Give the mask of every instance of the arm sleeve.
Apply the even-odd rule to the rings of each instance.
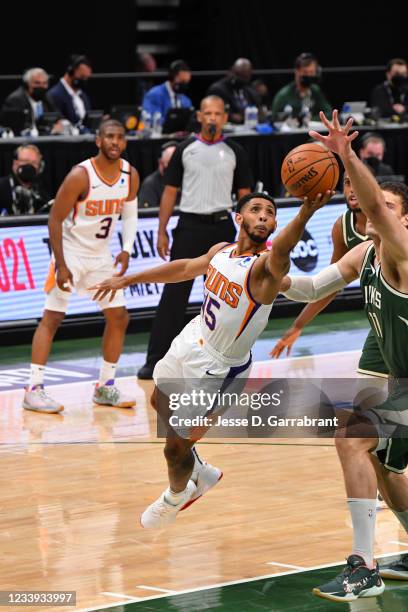
[[[233,187],[232,185],[233,192],[237,192],[238,189],[247,188],[251,188],[253,184],[253,179],[248,156],[243,147],[233,141],[227,140],[226,142],[234,151],[236,159],[236,164],[233,179]]]
[[[122,231],[123,245],[122,250],[131,254],[133,250],[133,246],[135,239],[138,220],[138,201],[137,197],[133,200],[126,201],[121,215],[122,221]]]
[[[149,112],[152,116],[156,111],[161,111],[161,107],[158,93],[155,87],[146,93],[143,100],[142,105],[143,110]]]
[[[342,289],[348,284],[341,274],[337,264],[333,264],[313,276],[289,276],[291,281],[291,285],[287,291],[282,292],[287,298],[293,301],[306,302],[315,302],[325,297]]]
[[[181,187],[183,178],[184,168],[182,159],[182,155],[184,150],[183,142],[182,144],[177,146],[171,158],[168,166],[164,174],[163,181],[165,185],[176,187]]]

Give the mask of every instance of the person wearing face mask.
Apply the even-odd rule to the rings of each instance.
[[[168,74],[168,78],[165,82],[150,89],[144,96],[142,106],[143,110],[151,114],[152,118],[155,112],[160,112],[161,116],[161,123],[163,124],[169,109],[174,108],[189,108],[193,106],[190,98],[186,95],[191,78],[191,71],[185,60],[176,60],[170,66]]]
[[[0,215],[25,215],[38,213],[43,206],[48,202],[49,198],[41,186],[41,176],[44,164],[41,153],[38,147],[32,144],[22,144],[15,150],[11,174],[0,178]]]
[[[67,119],[72,125],[81,126],[86,116],[87,111],[91,109],[91,102],[89,97],[84,90],[88,80],[92,74],[92,66],[90,61],[85,55],[73,55],[64,75],[57,84],[52,87],[47,94],[47,99],[51,101],[65,119]]]
[[[250,60],[245,58],[238,58],[231,67],[227,76],[213,83],[208,90],[207,95],[217,95],[223,99],[228,109],[229,122],[239,124],[244,123],[245,111],[246,106],[255,106],[261,111],[261,98],[254,87],[251,83],[252,73],[253,68]]]
[[[386,67],[386,80],[374,88],[370,97],[370,103],[371,107],[379,118],[391,118],[395,117],[397,121],[406,120],[408,113],[408,66],[406,61],[401,58],[394,58],[389,61]]]
[[[362,137],[358,154],[361,160],[368,166],[369,166],[375,176],[380,183],[383,178],[386,179],[388,177],[397,175],[396,173],[390,165],[384,163],[383,160],[385,152],[385,142],[381,136],[374,132],[368,132]]]
[[[46,96],[49,84],[49,76],[45,70],[39,67],[34,67],[25,71],[23,75],[23,84],[11,93],[9,95],[4,102],[2,107],[2,111],[12,110],[25,112],[26,118],[24,129],[31,129],[35,126],[41,126],[41,120],[44,113],[57,111],[54,105]]]
[[[296,58],[294,66],[294,80],[279,90],[274,97],[272,104],[272,119],[276,121],[283,120],[288,117],[297,118],[302,126],[305,117],[315,121],[319,121],[319,112],[322,111],[327,115],[331,114],[331,107],[318,83],[320,79],[320,68],[316,57],[311,53],[302,53]]]

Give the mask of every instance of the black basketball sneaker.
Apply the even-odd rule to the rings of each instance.
[[[367,567],[363,558],[358,555],[350,555],[347,559],[347,564],[340,574],[330,581],[313,589],[313,594],[320,597],[334,601],[343,602],[353,601],[361,597],[371,597],[380,595],[384,592],[385,586],[380,576],[378,565],[372,570]]]

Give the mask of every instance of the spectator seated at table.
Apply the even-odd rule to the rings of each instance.
[[[331,113],[331,107],[318,83],[321,77],[321,69],[318,63],[316,56],[311,53],[302,53],[296,58],[294,66],[294,80],[279,90],[274,97],[272,104],[272,119],[275,121],[284,120],[289,117],[298,119],[300,125],[306,124],[307,120],[320,121],[319,112],[323,111],[328,117]]]
[[[366,165],[370,167],[375,177],[380,181],[384,176],[384,179],[389,176],[394,176],[397,174],[390,165],[384,163],[383,160],[386,148],[384,139],[378,134],[374,132],[367,132],[362,138],[360,142],[359,157]]]
[[[47,93],[47,99],[56,107],[63,117],[69,121],[72,125],[80,126],[84,121],[87,111],[91,109],[91,102],[88,96],[84,90],[86,84],[92,73],[92,67],[89,59],[83,55],[73,55],[64,75]]]
[[[165,185],[163,179],[164,173],[177,146],[177,141],[168,141],[161,146],[161,155],[158,161],[158,168],[144,179],[141,185],[138,198],[139,206],[143,208],[159,207],[161,198],[164,190]]]
[[[11,173],[7,176],[0,178],[0,215],[25,215],[38,213],[41,208],[48,202],[49,196],[45,192],[41,185],[41,178],[44,168],[44,164],[41,152],[38,147],[32,144],[24,144],[15,149]]]
[[[22,83],[19,87],[9,94],[5,100],[2,107],[2,111],[26,111],[26,122],[23,129],[32,129],[35,127],[41,131],[41,120],[45,113],[50,112],[55,112],[56,110],[51,100],[47,99],[47,92],[49,84],[49,76],[45,70],[39,67],[29,68],[23,75]]]
[[[394,58],[389,61],[386,67],[386,80],[375,87],[371,93],[370,99],[370,103],[373,115],[379,118],[394,118],[398,121],[401,120],[406,121],[408,117],[408,66],[406,61],[401,58]]]
[[[223,99],[228,110],[228,118],[231,123],[240,124],[244,122],[245,114],[245,108],[248,106],[256,106],[260,111],[261,107],[261,99],[255,88],[251,83],[252,73],[253,68],[250,60],[245,58],[239,58],[234,63],[226,76],[212,84],[208,90],[207,95],[217,95]]]
[[[186,94],[191,78],[191,70],[185,61],[181,60],[176,60],[170,66],[168,74],[168,78],[165,82],[150,89],[144,96],[142,106],[144,111],[148,112],[153,116],[155,112],[160,112],[161,116],[162,125],[170,108],[188,108],[192,107],[192,101]]]

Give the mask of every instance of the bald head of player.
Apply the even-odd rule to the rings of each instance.
[[[96,139],[96,144],[99,150],[99,154],[107,161],[114,162],[119,159],[126,148],[126,133],[123,124],[114,119],[107,119],[101,122]]]
[[[387,208],[393,212],[403,226],[408,229],[408,188],[404,183],[397,181],[390,181],[381,183],[381,188],[386,202]],[[367,217],[366,230],[366,234],[375,241],[379,238],[378,234],[368,218]]]
[[[197,119],[201,124],[200,136],[206,140],[212,141],[221,137],[223,128],[228,119],[228,115],[225,110],[225,103],[221,97],[214,95],[210,95],[203,99],[200,104],[200,109],[197,113]]]
[[[236,210],[236,223],[240,226],[239,239],[242,235],[248,238],[255,245],[263,245],[271,234],[277,229],[276,210],[276,206],[272,197],[268,194],[260,192],[254,192],[245,195],[239,200]]]

